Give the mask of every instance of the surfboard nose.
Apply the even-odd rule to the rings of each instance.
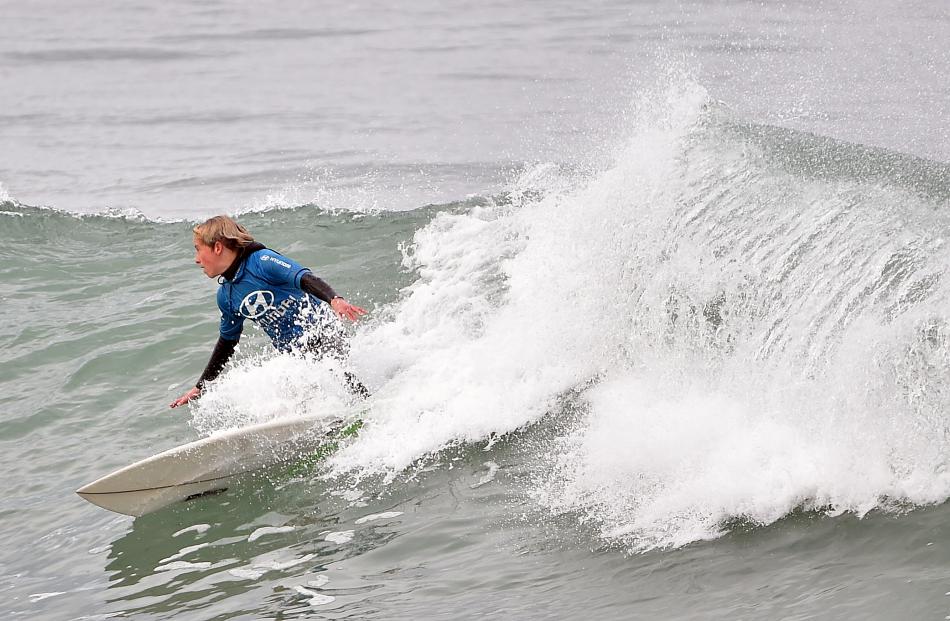
[[[128,501],[134,500],[128,497],[120,499],[116,494],[89,492],[90,484],[76,490],[77,495],[90,503],[108,510],[136,517],[143,515],[147,512],[140,509],[140,503]]]

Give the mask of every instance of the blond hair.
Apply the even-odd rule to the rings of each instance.
[[[242,226],[226,215],[219,215],[209,219],[193,228],[195,238],[208,246],[212,246],[219,241],[225,246],[232,250],[237,250],[245,247],[254,241],[252,235]]]

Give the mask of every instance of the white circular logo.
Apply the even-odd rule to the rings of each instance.
[[[274,296],[273,292],[265,290],[258,290],[250,293],[243,299],[240,307],[240,311],[243,316],[250,319],[256,319],[273,308]]]

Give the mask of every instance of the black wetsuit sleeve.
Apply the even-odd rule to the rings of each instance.
[[[200,378],[196,384],[196,388],[203,389],[205,383],[214,380],[220,373],[227,362],[234,353],[238,340],[229,340],[219,337],[211,356]]]
[[[329,303],[334,297],[339,297],[330,285],[321,279],[315,276],[311,272],[307,272],[301,277],[300,286],[303,291],[314,296],[323,301]]]

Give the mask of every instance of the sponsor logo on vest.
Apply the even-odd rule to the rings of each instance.
[[[240,313],[245,317],[251,319],[256,319],[273,309],[274,297],[273,292],[266,290],[258,290],[250,293],[243,299],[240,308]]]
[[[279,259],[279,258],[268,255],[264,255],[260,258],[262,262],[269,261],[276,263],[281,266],[287,269],[291,269],[291,265],[288,263]]]

